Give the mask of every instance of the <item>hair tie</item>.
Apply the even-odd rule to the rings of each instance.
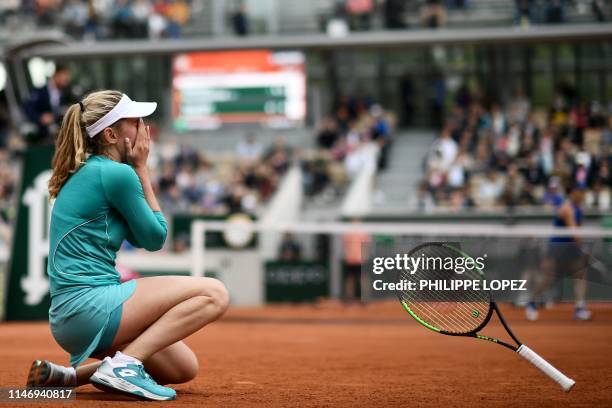
[[[78,102],[80,107],[81,112],[84,112],[85,108],[84,110],[84,106],[82,102],[80,101]]]

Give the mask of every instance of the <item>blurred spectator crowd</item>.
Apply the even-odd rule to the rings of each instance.
[[[554,207],[560,204],[568,188],[579,186],[587,188],[586,207],[607,210],[611,208],[612,166],[612,116],[609,110],[597,102],[578,102],[571,87],[563,85],[558,88],[554,101],[548,110],[533,110],[530,101],[520,90],[505,107],[498,104],[485,104],[464,90],[456,103],[439,136],[433,144],[425,161],[425,177],[410,205],[414,208],[429,210],[438,206],[457,209],[475,207],[488,208],[544,205]]]
[[[16,209],[17,202],[16,201],[20,164],[17,150],[13,147],[13,142],[17,143],[17,140],[11,140],[11,144],[5,143],[0,139],[0,250],[9,246],[12,228],[10,228],[17,214]]]
[[[523,27],[533,24],[552,24],[576,21],[609,21],[612,14],[612,3],[607,0],[320,0],[312,9],[312,15],[305,15],[304,19],[318,21],[319,27],[331,35],[344,35],[349,31],[365,31],[373,29],[404,29],[412,27],[433,28],[452,26],[504,25],[510,22]],[[202,31],[200,16],[205,16],[209,9],[221,6],[225,8],[227,24],[236,35],[243,36],[256,31],[254,25],[269,25],[260,12],[250,13],[246,7],[247,1],[240,0],[221,2],[216,7],[208,0],[2,0],[0,4],[0,24],[6,16],[17,15],[20,20],[31,17],[37,27],[63,27],[67,34],[77,39],[162,38],[178,38],[183,34],[185,26],[189,23],[195,28],[195,33]],[[280,5],[271,3],[267,7],[282,9]],[[283,19],[282,10],[277,18]],[[259,23],[251,21],[254,17]]]
[[[504,1],[485,0],[340,0],[335,2],[332,22],[332,26],[328,26],[328,30],[338,29],[338,22],[345,22],[352,31],[365,31],[371,29],[376,19],[380,18],[385,29],[404,29],[410,26],[418,26],[426,28],[436,28],[446,26],[450,15],[455,14],[468,17],[465,12],[482,12],[482,20],[485,21],[496,13],[504,14],[504,7],[511,8],[514,2],[514,20],[517,25],[526,26],[532,24],[551,24],[567,22],[569,13],[584,16],[590,14],[592,19],[599,22],[609,21],[610,15],[610,3],[604,0],[507,0],[507,7]],[[473,21],[478,21],[477,16],[472,16]]]
[[[152,152],[149,163],[157,195],[164,210],[171,213],[179,212],[197,214],[224,215],[234,213],[256,214],[262,204],[268,200],[277,188],[279,181],[291,163],[292,150],[284,144],[283,138],[277,139],[272,145],[266,148],[259,143],[253,134],[249,134],[238,145],[234,154],[216,154],[210,157],[206,156],[203,150],[173,141],[169,141],[156,146]]]
[[[555,24],[567,22],[567,15],[570,9],[574,9],[577,13],[584,14],[591,13],[595,21],[602,22],[609,20],[610,6],[609,1],[604,0],[514,0],[515,6],[515,24],[523,26],[527,26],[534,23],[542,23]]]
[[[3,92],[0,92],[0,251],[8,246],[10,239],[10,226],[16,217],[16,213],[18,178],[20,174],[20,153],[25,147],[24,141],[12,130],[8,107]]]
[[[76,39],[83,39],[92,40],[96,39],[145,38],[180,38],[182,27],[187,23],[190,17],[190,1],[186,0],[20,0],[21,4],[19,9],[22,14],[33,16],[37,27],[63,27],[66,33]]]
[[[304,190],[307,197],[311,197],[322,194],[322,201],[329,201],[343,193],[349,181],[355,177],[361,168],[368,166],[373,166],[382,171],[387,165],[388,152],[391,145],[395,121],[394,116],[384,111],[382,107],[374,102],[368,97],[354,97],[340,96],[334,105],[333,113],[322,120],[315,128],[316,149],[308,152],[302,159],[304,174]],[[367,149],[367,145],[377,145],[378,155],[372,155],[372,149]]]
[[[445,26],[448,8],[465,10],[468,6],[468,0],[383,0],[379,1],[373,0],[341,0],[334,3],[333,14],[328,21],[327,30],[331,34],[340,33],[347,29],[354,31],[366,31],[372,28],[376,19],[381,16],[384,28],[389,29],[405,29],[411,25],[414,17],[418,16],[419,25],[423,27],[435,28]]]

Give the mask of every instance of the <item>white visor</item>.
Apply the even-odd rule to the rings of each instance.
[[[141,118],[151,115],[155,110],[157,106],[157,102],[137,102],[133,101],[125,94],[123,94],[122,98],[113,109],[91,126],[85,127],[89,137],[93,137],[99,133],[105,128],[110,126],[119,120],[125,118]]]

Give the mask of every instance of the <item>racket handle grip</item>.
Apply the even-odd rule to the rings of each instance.
[[[567,392],[570,390],[575,383],[575,381],[565,375],[528,347],[524,345],[521,345],[516,352],[523,357],[560,385],[563,390]]]

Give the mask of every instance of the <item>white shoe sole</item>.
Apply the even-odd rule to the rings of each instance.
[[[533,311],[527,310],[526,309],[525,316],[528,321],[537,321],[539,317],[539,313],[537,311]]]
[[[574,315],[573,320],[578,321],[590,321],[592,318],[592,314],[590,313],[587,314],[579,315],[578,316]]]
[[[176,396],[168,397],[154,394],[127,381],[117,377],[107,375],[99,372],[96,372],[89,378],[93,385],[105,391],[111,390],[116,391],[130,395],[130,396],[142,398],[150,400],[161,401],[174,400]]]

